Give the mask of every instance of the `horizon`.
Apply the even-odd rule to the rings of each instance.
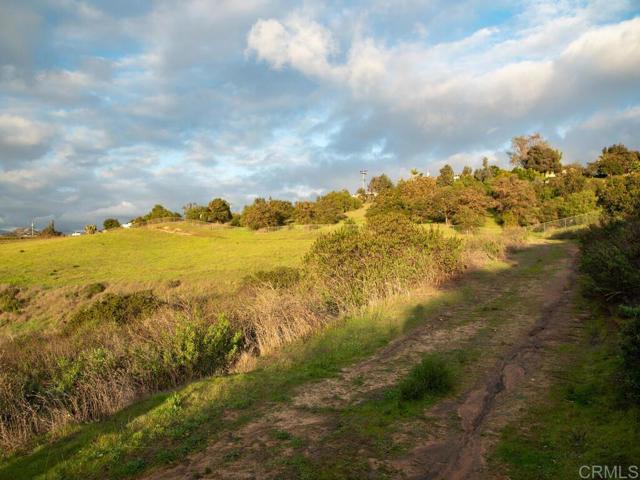
[[[111,217],[125,221],[147,212],[156,202],[178,212],[188,202],[205,203],[215,197],[226,198],[236,212],[259,196],[303,201],[336,189],[356,190],[361,182],[359,170],[368,168],[370,176],[386,173],[394,180],[408,177],[412,168],[434,175],[446,163],[459,172],[465,164],[477,169],[484,155],[497,165],[507,166],[506,151],[513,136],[539,132],[564,154],[563,163],[594,161],[602,148],[617,143],[640,150],[640,6],[635,2],[500,2],[487,9],[478,2],[322,2],[223,2],[161,0],[154,2],[43,0],[24,2],[8,0],[0,10],[0,231],[26,226],[33,218],[53,220],[61,231],[70,232]]]

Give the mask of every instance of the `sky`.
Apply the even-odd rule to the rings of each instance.
[[[483,155],[503,165],[512,136],[539,132],[564,153],[564,163],[593,161],[604,146],[619,143],[640,149],[640,1],[494,1],[414,0],[289,1],[237,0],[1,0],[0,5],[0,230],[28,225],[34,217],[41,228],[50,218],[65,232],[115,216],[124,222],[149,210],[156,202],[178,211],[189,202],[205,203],[215,197],[227,198],[236,212],[258,196],[294,200],[311,199],[328,190],[359,187],[361,169],[406,178],[412,168],[434,175],[447,162],[459,171],[465,165],[479,167]]]

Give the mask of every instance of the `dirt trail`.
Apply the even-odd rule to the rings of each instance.
[[[395,463],[404,478],[453,480],[490,477],[489,472],[484,471],[486,453],[495,441],[498,433],[528,400],[543,392],[548,386],[548,370],[553,362],[553,355],[548,348],[571,339],[579,321],[574,312],[573,301],[576,287],[574,259],[577,249],[571,248],[571,264],[546,284],[545,291],[556,293],[548,296],[535,323],[517,341],[483,378],[457,400],[442,403],[430,412],[436,423],[445,424],[454,412],[459,420],[458,428],[445,427],[435,439],[416,446],[407,457]]]
[[[288,405],[266,406],[258,418],[235,431],[223,434],[203,451],[170,468],[149,472],[145,478],[164,479],[214,478],[234,479],[255,478],[296,478],[282,473],[280,463],[274,462],[274,454],[283,459],[293,456],[291,448],[282,448],[273,431],[304,440],[304,456],[317,459],[340,455],[348,446],[340,443],[350,441],[334,433],[341,428],[339,410],[371,398],[395,383],[428,352],[449,349],[472,344],[481,345],[483,354],[471,368],[470,379],[456,398],[440,402],[419,419],[413,420],[390,434],[389,441],[409,446],[401,457],[379,458],[364,445],[357,454],[366,459],[370,467],[369,478],[397,478],[452,479],[479,478],[490,476],[483,471],[485,454],[495,440],[497,432],[515,415],[526,401],[547,387],[544,364],[554,361],[548,353],[548,347],[566,339],[574,323],[572,306],[576,249],[572,246],[563,246],[564,256],[550,265],[541,264],[538,272],[506,275],[502,282],[468,284],[475,300],[448,307],[446,315],[439,315],[389,344],[367,360],[343,370],[338,377],[302,386]],[[488,316],[501,316],[500,330],[489,327]],[[509,309],[500,312],[498,307],[488,308],[496,302],[511,302]]]

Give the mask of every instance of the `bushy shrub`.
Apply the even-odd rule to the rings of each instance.
[[[106,294],[99,300],[88,307],[82,309],[73,315],[70,321],[69,327],[73,327],[91,325],[98,325],[111,322],[121,325],[128,324],[139,318],[149,314],[156,310],[161,304],[160,300],[150,291],[141,291],[128,294],[120,294],[110,293]]]
[[[581,237],[582,251],[580,262],[581,271],[586,274],[586,285],[588,292],[607,300],[622,301],[633,301],[640,300],[640,219],[636,219],[626,222],[614,222],[601,227],[593,227]]]
[[[367,211],[365,215],[367,219],[380,215],[395,214],[401,214],[406,216],[410,216],[410,211],[402,196],[397,188],[390,187],[382,190],[374,199],[372,204]]]
[[[192,378],[211,374],[227,367],[232,359],[237,353],[242,341],[242,333],[233,330],[229,321],[225,316],[220,316],[216,323],[208,324],[202,321],[192,320],[181,323],[177,331],[171,333],[167,343],[168,347],[163,348],[161,358],[161,364],[166,368],[178,373],[183,378]]]
[[[291,218],[294,211],[294,207],[290,202],[278,200],[256,198],[254,203],[245,207],[242,214],[242,224],[247,227],[254,230],[285,225]]]
[[[620,349],[622,362],[622,371],[626,389],[635,403],[640,403],[640,307],[622,307],[622,311],[623,315],[629,318],[628,322],[622,330],[621,335]]]
[[[183,207],[185,218],[191,220],[197,220],[212,223],[224,223],[228,222],[232,219],[232,215],[229,203],[225,200],[221,198],[216,198],[211,200],[208,205],[204,206],[192,203],[188,204]]]
[[[415,367],[410,371],[409,375],[402,380],[398,386],[400,399],[406,401],[413,401],[422,399],[428,395],[435,396],[440,396],[452,391],[454,384],[454,377],[452,369],[447,365],[445,361],[433,356],[428,356],[422,360],[420,364]]]
[[[119,220],[115,218],[109,218],[104,220],[103,224],[104,230],[108,230],[121,227]]]
[[[135,223],[143,223],[151,220],[155,220],[171,218],[181,218],[181,215],[179,213],[170,211],[160,204],[156,204],[151,210],[150,212],[143,216],[137,218],[132,221]]]
[[[376,299],[401,291],[414,282],[422,281],[435,283],[456,271],[460,265],[461,242],[456,239],[447,239],[437,230],[427,229],[414,224],[403,214],[391,214],[372,216],[364,228],[345,226],[334,232],[322,235],[318,238],[305,258],[305,267],[318,287],[345,309],[354,306],[360,306]]]
[[[300,269],[289,267],[277,267],[270,270],[264,270],[258,271],[251,275],[245,277],[244,282],[246,285],[261,286],[267,286],[273,288],[288,288],[294,285],[300,281],[302,275]]]
[[[61,236],[63,232],[60,232],[55,229],[55,225],[53,220],[51,220],[47,226],[39,233],[39,236],[44,237],[52,237]]]
[[[597,191],[598,204],[609,218],[614,219],[623,219],[628,216],[640,215],[640,173],[637,173],[622,177],[614,177],[607,179],[603,185],[600,185]]]

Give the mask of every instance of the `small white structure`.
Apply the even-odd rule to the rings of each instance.
[[[123,228],[127,228],[127,229],[132,227],[132,222],[127,222],[129,223],[122,224],[121,227]]]
[[[85,232],[75,231],[71,233],[71,236],[74,237],[82,236],[84,233]]]

